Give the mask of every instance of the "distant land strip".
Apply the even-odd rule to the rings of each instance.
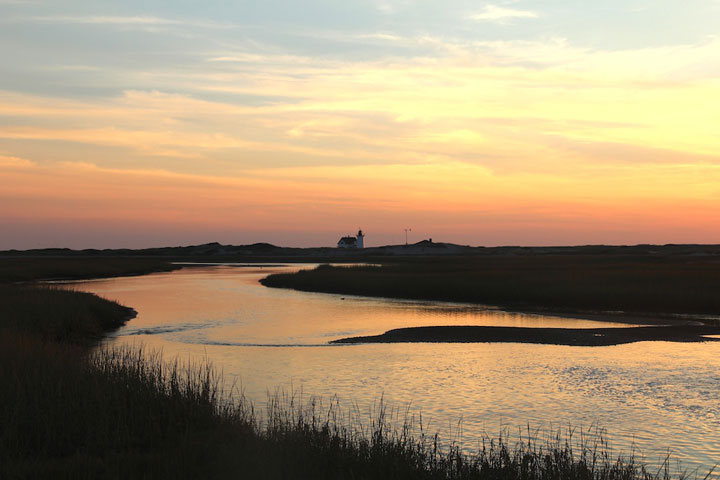
[[[390,330],[380,335],[343,338],[329,342],[333,344],[372,343],[521,343],[578,346],[607,346],[646,341],[686,342],[719,341],[720,339],[706,337],[712,335],[720,335],[720,327],[701,325],[674,325],[672,326],[651,326],[620,328],[574,329],[558,328],[539,328],[480,326],[436,326],[403,328]]]
[[[614,245],[547,246],[497,246],[493,247],[458,245],[451,243],[425,240],[413,244],[374,246],[362,248],[310,247],[284,247],[266,243],[256,243],[245,245],[233,245],[214,242],[197,245],[156,247],[135,249],[125,248],[90,249],[46,248],[21,250],[13,249],[0,251],[0,257],[153,257],[169,259],[173,261],[190,261],[194,260],[211,261],[259,260],[268,259],[286,261],[294,259],[301,261],[315,260],[323,262],[337,259],[351,262],[378,259],[413,257],[495,256],[594,255],[647,256],[720,256],[720,244]]]

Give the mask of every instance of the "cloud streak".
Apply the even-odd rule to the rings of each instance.
[[[713,126],[720,122],[717,111],[704,106],[720,92],[720,82],[712,79],[683,79],[693,65],[706,69],[718,48],[717,41],[687,46],[616,52],[595,52],[558,42],[495,42],[448,46],[446,57],[359,62],[344,62],[261,52],[226,54],[209,52],[203,69],[180,74],[174,70],[124,73],[130,81],[149,83],[150,90],[126,90],[121,96],[94,100],[65,100],[0,92],[2,110],[16,119],[0,133],[7,140],[52,141],[122,147],[146,156],[177,157],[176,169],[187,171],[210,168],[233,170],[235,164],[243,165],[257,157],[276,165],[329,163],[341,167],[354,164],[413,163],[441,159],[481,163],[493,169],[561,170],[596,160],[594,155],[570,154],[559,144],[584,142],[626,145],[639,149],[684,153],[689,158],[716,153],[719,148]],[[652,155],[615,155],[608,162],[632,162]],[[253,97],[274,99],[250,105],[246,100]],[[183,93],[163,93],[159,88]],[[667,72],[678,72],[675,80]]]
[[[185,19],[177,19],[143,15],[120,16],[106,15],[50,15],[46,16],[22,16],[10,17],[5,21],[15,23],[33,23],[49,25],[75,25],[98,26],[109,26],[133,28],[170,27],[187,27],[209,29],[228,29],[235,28],[239,26],[226,22],[204,21]]]
[[[539,17],[536,12],[528,10],[522,10],[502,7],[494,5],[486,5],[482,11],[469,16],[470,19],[476,21],[483,21],[499,23],[506,23],[511,20],[520,19],[531,19]]]

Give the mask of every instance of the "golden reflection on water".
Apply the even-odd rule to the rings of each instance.
[[[230,268],[221,266],[188,268],[170,273],[75,283],[76,288],[93,292],[135,308],[139,314],[108,341],[118,344],[142,344],[149,349],[162,349],[166,358],[210,360],[224,372],[227,383],[241,386],[245,395],[260,407],[275,388],[296,389],[328,399],[334,396],[364,411],[382,396],[391,403],[423,414],[426,431],[437,432],[452,440],[461,420],[463,445],[471,449],[478,445],[484,433],[494,437],[504,428],[513,433],[529,424],[536,428],[588,427],[594,423],[608,429],[613,448],[629,453],[634,450],[653,462],[664,457],[668,448],[687,466],[712,467],[720,458],[720,344],[713,342],[695,344],[647,342],[609,347],[577,347],[521,344],[439,344],[327,345],[327,341],[346,336],[378,334],[393,328],[428,325],[492,325],[588,328],[626,325],[556,317],[508,313],[460,304],[438,304],[308,293],[262,287],[257,280],[270,273],[299,267]]]
[[[160,332],[175,333],[186,342],[267,345],[299,345],[324,344],[331,340],[347,336],[379,334],[394,328],[439,325],[497,325],[523,327],[561,327],[586,328],[628,326],[623,324],[547,316],[504,312],[466,304],[415,302],[299,292],[260,287],[257,280],[275,271],[294,270],[299,267],[251,268],[214,266],[186,268],[180,271],[146,276],[76,284],[136,308],[140,315],[127,326],[119,331],[119,335]]]

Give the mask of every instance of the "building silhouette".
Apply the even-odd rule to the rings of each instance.
[[[337,248],[364,248],[364,239],[365,235],[363,233],[360,229],[355,237],[351,236],[344,236],[338,241]]]

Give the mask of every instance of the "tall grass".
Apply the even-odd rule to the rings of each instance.
[[[237,425],[236,409],[222,409],[217,397],[218,391],[213,371],[209,368],[183,369],[146,359],[141,351],[105,350],[88,358],[79,353],[77,347],[42,341],[25,336],[3,336],[2,349],[0,399],[0,423],[3,427],[0,439],[0,478],[156,478],[160,477],[203,478],[207,470],[212,474],[214,449],[221,448],[224,431],[233,428],[233,437],[243,430]]]
[[[382,404],[369,431],[347,422],[336,401],[325,408],[316,400],[301,401],[291,396],[271,396],[267,409],[260,415],[243,396],[233,398],[222,390],[220,376],[208,365],[164,364],[159,356],[128,348],[102,349],[82,360],[77,347],[41,341],[20,333],[0,339],[0,425],[0,478],[248,478],[291,479],[295,478],[500,479],[659,479],[674,476],[666,469],[652,473],[632,458],[613,457],[602,440],[586,439],[576,443],[571,435],[550,437],[540,440],[532,436],[513,442],[506,437],[488,441],[474,454],[463,453],[457,444],[442,448],[436,435],[417,434],[411,422],[395,425]]]

